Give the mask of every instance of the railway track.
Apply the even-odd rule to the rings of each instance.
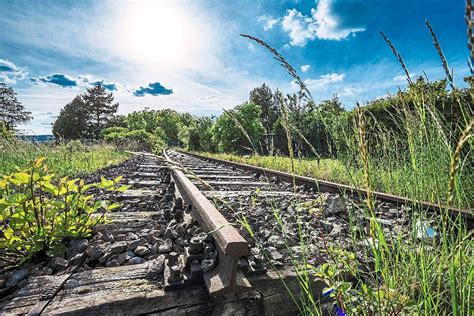
[[[163,158],[149,154],[139,153],[124,166],[106,171],[111,176],[124,175],[124,180],[132,188],[123,194],[109,197],[122,203],[122,207],[109,215],[111,221],[95,229],[93,237],[87,240],[71,242],[67,251],[54,263],[63,262],[63,267],[49,263],[28,267],[28,277],[21,280],[0,302],[0,311],[9,314],[32,313],[79,314],[90,313],[143,314],[155,313],[169,315],[184,313],[225,314],[237,310],[249,314],[293,314],[299,311],[286,290],[297,293],[301,290],[292,265],[303,260],[314,267],[326,261],[329,249],[340,248],[354,252],[358,260],[370,267],[370,239],[354,245],[353,234],[362,233],[369,229],[370,219],[364,210],[363,196],[345,190],[346,196],[327,183],[317,186],[298,178],[294,188],[287,174],[206,158],[177,151],[167,150]],[[411,209],[399,200],[389,200],[378,197],[375,212],[379,223],[388,238],[410,233],[407,229],[409,223],[414,220]],[[428,217],[420,217],[420,238],[434,238],[425,229],[436,230],[435,221]],[[319,294],[325,286],[323,282],[315,282],[312,286],[313,293]],[[6,274],[6,282],[10,281],[17,271]]]

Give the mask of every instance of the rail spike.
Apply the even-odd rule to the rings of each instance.
[[[244,291],[252,287],[249,282],[242,272],[238,270],[238,262],[240,258],[249,254],[248,243],[204,195],[181,171],[171,167],[171,173],[174,181],[186,203],[192,206],[192,210],[197,220],[200,224],[207,232],[211,232],[215,240],[219,254],[217,265],[211,270],[203,274],[208,291],[210,295],[222,295]],[[165,150],[164,155],[168,161],[172,161],[168,156]]]

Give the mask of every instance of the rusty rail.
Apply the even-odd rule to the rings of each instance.
[[[238,271],[238,262],[240,258],[249,254],[248,243],[230,223],[225,218],[216,208],[184,174],[184,173],[176,168],[171,168],[171,173],[174,181],[184,200],[187,204],[192,205],[192,211],[199,223],[207,232],[211,232],[215,240],[219,254],[217,266],[209,272],[204,273],[204,279],[208,290],[211,295],[220,295],[237,292],[250,288],[250,284],[242,272]],[[164,150],[164,156],[169,162],[173,162],[168,156]]]
[[[177,149],[179,152],[201,159],[241,169],[253,172],[258,172],[268,176],[274,176],[285,182],[292,182],[294,177],[296,185],[306,185],[320,192],[338,193],[364,197],[368,194],[366,190],[356,188],[351,186],[303,176],[293,175],[289,173],[273,170],[266,168],[235,162],[205,156]],[[375,198],[381,201],[393,203],[397,205],[411,205],[415,204],[419,207],[423,209],[440,213],[447,211],[452,217],[461,216],[466,222],[468,229],[474,229],[474,217],[472,209],[465,210],[463,209],[449,208],[445,206],[421,201],[414,201],[408,198],[375,191],[373,194]]]

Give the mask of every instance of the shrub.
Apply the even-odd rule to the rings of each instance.
[[[98,199],[90,193],[90,189],[95,188],[101,191],[116,192],[124,192],[129,187],[119,184],[121,177],[111,180],[102,178],[100,183],[85,184],[83,180],[63,178],[56,180],[54,174],[49,173],[47,166],[43,163],[45,158],[38,158],[30,168],[4,176],[0,181],[0,250],[1,259],[11,265],[19,264],[35,255],[53,255],[64,250],[63,239],[89,237],[94,226],[106,220],[106,213],[120,205],[103,199]]]
[[[165,145],[163,139],[155,135],[144,130],[122,130],[122,128],[114,127],[110,129],[120,130],[117,131],[108,132],[108,128],[104,133],[104,137],[105,141],[113,143],[117,146],[121,148],[136,151],[142,151],[157,152],[162,150]]]

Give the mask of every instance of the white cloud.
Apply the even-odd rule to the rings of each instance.
[[[330,84],[343,81],[346,75],[344,74],[333,73],[329,74],[322,75],[317,79],[308,79],[304,80],[305,85],[310,89],[312,90],[316,90],[324,87]],[[298,87],[298,84],[294,81],[290,84],[294,87]]]
[[[255,45],[254,47],[253,43],[249,43],[247,47],[248,49],[253,51],[254,49],[255,51]]]
[[[316,39],[314,38],[329,40],[339,40],[347,38],[350,35],[359,32],[365,31],[365,27],[360,26],[363,21],[356,20],[352,21],[343,21],[344,17],[337,15],[343,12],[335,12],[334,7],[337,1],[335,0],[319,0],[317,4],[316,8],[311,9],[311,16],[307,16],[295,9],[288,10],[286,15],[282,19],[282,29],[290,35],[291,40],[290,44],[296,46],[304,46],[307,42]],[[365,4],[361,0],[360,3],[356,1],[349,6],[348,10],[350,14],[355,14],[358,12],[350,12],[355,10],[360,11],[365,10]]]
[[[264,27],[263,25],[264,31],[267,31],[273,28],[274,25],[278,23],[280,19],[266,16],[264,15],[258,17],[258,21],[263,22],[264,22]]]
[[[26,70],[22,68],[17,66],[13,63],[7,60],[1,59],[0,60],[0,82],[3,82],[7,84],[15,84],[18,80],[22,80],[26,78],[27,74]]]
[[[308,64],[304,64],[306,65],[303,65],[300,67],[302,72],[306,72],[310,69],[310,65]]]
[[[288,33],[291,39],[291,45],[300,46],[304,46],[308,40],[312,40],[315,38],[316,30],[317,25],[310,18],[303,16],[300,12],[295,9],[291,9],[293,10],[288,10],[287,15],[283,17],[282,22],[282,26],[284,31]]]

